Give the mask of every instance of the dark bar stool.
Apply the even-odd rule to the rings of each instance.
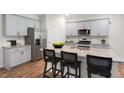
[[[55,56],[55,51],[50,49],[43,49],[44,58],[45,64],[44,72],[43,77],[45,77],[49,78],[51,77],[45,74],[50,71],[51,69],[53,74],[54,79],[60,72],[59,68],[58,70],[57,68],[57,64],[60,62],[61,58]],[[51,67],[47,70],[47,65],[49,61],[51,63]],[[58,71],[58,73],[55,72]]]
[[[67,76],[68,76],[69,79],[69,75],[75,76],[76,78],[80,78],[81,76],[81,61],[77,61],[77,53],[73,53],[61,51],[61,73],[62,71],[61,77],[63,77],[63,78]],[[69,68],[71,68],[75,70],[75,74],[71,73],[70,74]],[[63,68],[67,67],[67,72],[64,76],[64,71],[65,69]]]
[[[91,74],[97,74],[104,77],[109,78],[111,77],[112,61],[112,58],[100,57],[91,55],[87,55],[87,64],[88,78],[91,78]]]

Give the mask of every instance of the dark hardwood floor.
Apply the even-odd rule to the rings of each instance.
[[[10,70],[9,70],[2,68],[0,71],[0,78],[33,78],[42,77],[44,66],[44,61],[42,60],[38,60],[40,61],[32,62],[28,62],[26,63],[13,68]]]
[[[44,66],[44,60],[38,60],[40,61],[32,62],[28,62],[21,65],[15,67],[10,70],[4,69],[6,68],[1,68],[0,71],[0,78],[42,78]],[[120,78],[124,78],[124,64],[122,63],[118,65],[118,70],[117,77]],[[48,73],[49,75],[52,73]]]

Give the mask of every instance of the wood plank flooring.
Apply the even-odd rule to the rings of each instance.
[[[42,77],[44,66],[44,61],[42,60],[38,60],[40,61],[32,62],[28,62],[26,63],[13,68],[14,69],[9,70],[5,69],[4,68],[0,70],[0,78],[31,78]]]
[[[4,68],[0,69],[0,78],[41,78],[43,74],[44,64],[44,60],[38,60],[40,61],[32,62],[28,62],[26,63],[13,68],[14,69],[8,70]],[[122,63],[118,65],[118,70],[117,77],[120,78],[124,78],[124,63]]]
[[[116,77],[123,78],[124,78],[124,63],[120,63],[119,65],[118,63],[118,71],[117,75],[119,76]]]

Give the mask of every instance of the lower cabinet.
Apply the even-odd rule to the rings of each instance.
[[[24,47],[12,48],[4,48],[3,50],[4,56],[3,57],[4,67],[8,69],[10,69],[10,68],[15,66],[26,62],[31,60],[31,46],[22,46]]]

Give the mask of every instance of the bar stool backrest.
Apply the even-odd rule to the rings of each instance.
[[[88,69],[99,70],[111,70],[112,68],[112,58],[100,57],[91,55],[87,55],[87,63]]]
[[[77,53],[73,53],[61,51],[61,55],[62,61],[70,62],[75,64],[77,61]]]
[[[46,62],[48,58],[50,58],[54,60],[55,58],[55,51],[50,49],[43,49],[44,59]]]

